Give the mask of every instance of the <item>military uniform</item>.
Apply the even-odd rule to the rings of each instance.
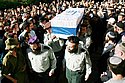
[[[52,83],[51,78],[52,80],[52,75],[50,78],[49,73],[50,72],[54,72],[54,71],[56,67],[56,59],[54,53],[51,48],[50,48],[47,46],[43,44],[39,44],[41,49],[38,53],[34,53],[31,48],[29,48],[27,49],[28,57],[27,55],[28,65],[30,70],[29,74],[30,80],[32,83],[50,83],[50,82]]]
[[[84,83],[85,80],[88,79],[89,76],[91,72],[91,68],[92,66],[91,62],[90,57],[87,52],[87,51],[80,47],[79,46],[77,53],[72,53],[68,52],[68,50],[66,47],[65,54],[66,68],[66,78],[68,79],[68,83]]]
[[[26,65],[24,57],[20,51],[20,49],[16,49],[17,57],[15,57],[12,55],[12,51],[8,51],[8,52],[3,59],[3,63],[2,72],[3,76],[5,74],[6,75],[10,75],[15,79],[17,80],[17,83],[28,83],[27,73],[26,72]]]

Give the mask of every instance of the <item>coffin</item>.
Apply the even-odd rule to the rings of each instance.
[[[78,27],[80,23],[84,13],[84,8],[71,8],[67,9],[60,14],[59,14],[52,19],[51,21],[52,33],[61,38],[67,39],[68,36],[75,35],[77,34]]]

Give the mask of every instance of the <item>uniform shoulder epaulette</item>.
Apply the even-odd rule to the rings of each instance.
[[[48,46],[44,46],[44,50],[45,49],[49,50],[50,48]]]

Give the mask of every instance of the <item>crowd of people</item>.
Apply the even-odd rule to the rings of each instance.
[[[39,4],[34,4],[26,6],[22,6],[15,8],[1,10],[0,15],[0,63],[2,74],[3,79],[0,81],[3,83],[50,83],[102,83],[123,83],[125,80],[124,76],[125,76],[124,70],[125,66],[125,60],[124,62],[125,56],[125,6],[124,2],[108,1],[99,2],[89,1],[69,1],[62,0],[58,1],[53,1],[50,3],[44,3],[40,2]],[[51,20],[57,15],[69,8],[84,8],[84,14],[82,19],[78,28],[77,35],[72,35],[65,39],[58,37],[52,33]]]

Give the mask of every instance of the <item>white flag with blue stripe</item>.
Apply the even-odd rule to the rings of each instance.
[[[68,36],[72,35],[76,35],[77,33],[77,28],[83,16],[84,12],[84,8],[71,8],[67,9],[63,12],[60,14],[59,14],[52,19],[51,21],[52,33],[61,38],[67,39]]]

